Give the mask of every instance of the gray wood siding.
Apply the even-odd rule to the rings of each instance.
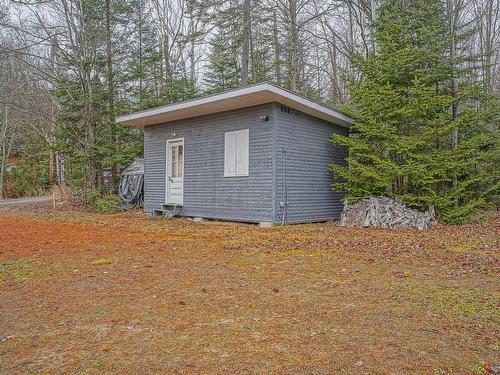
[[[272,143],[273,119],[267,122],[260,120],[258,115],[265,114],[272,115],[273,104],[264,105],[176,121],[171,123],[149,126],[144,129],[145,176],[144,209],[149,212],[162,206],[165,200],[166,156],[166,139],[184,138],[184,204],[181,214],[187,216],[251,222],[273,221],[273,170]],[[249,177],[224,177],[224,132],[249,129]]]
[[[281,223],[283,209],[279,206],[283,198],[283,183],[286,182],[287,200],[287,206],[286,223],[299,223],[325,221],[339,218],[342,209],[344,194],[332,191],[333,177],[327,166],[333,163],[345,164],[347,153],[344,148],[333,145],[329,140],[332,133],[349,134],[347,129],[330,123],[290,108],[290,113],[282,112],[280,104],[276,104],[275,111],[275,143],[274,147],[275,167],[275,223]],[[282,150],[284,146],[285,152],[285,181],[283,181],[283,163]]]

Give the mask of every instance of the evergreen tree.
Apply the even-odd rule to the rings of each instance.
[[[228,39],[223,31],[219,31],[212,42],[212,50],[209,58],[210,64],[210,68],[206,75],[205,81],[208,87],[210,92],[217,92],[236,87],[238,86],[239,78],[239,68],[236,60],[237,56],[234,45]]]
[[[450,58],[445,9],[443,1],[407,0],[384,0],[379,8],[373,35],[376,47],[366,58],[354,57],[354,62],[362,77],[360,81],[352,83],[352,105],[345,110],[357,121],[350,137],[332,135],[332,142],[347,147],[349,154],[347,166],[330,166],[336,180],[333,188],[346,191],[349,198],[382,195],[397,197],[414,207],[424,208],[432,204],[444,222],[458,222],[466,220],[477,208],[486,205],[486,195],[491,193],[492,177],[484,166],[491,165],[492,136],[487,133],[488,117],[485,113],[478,113],[472,104],[484,99],[475,85],[462,85],[459,94],[453,93],[451,86],[452,78],[464,73],[456,68],[460,65],[456,58]],[[459,139],[455,147],[451,144],[453,129],[458,129]],[[461,107],[457,116],[452,110],[459,102]]]
[[[250,72],[249,83],[255,83],[273,80],[274,59],[273,30],[273,25],[272,10],[261,1],[254,1],[252,9],[251,40],[250,47]]]
[[[241,71],[241,67],[238,60],[242,42],[242,29],[240,21],[242,17],[238,1],[230,0],[227,3],[223,2],[219,5],[219,9],[216,8],[215,23],[217,28],[215,35],[210,44],[211,48],[209,59],[209,70],[206,75],[205,80],[210,92],[216,92],[232,88],[237,87],[239,83]]]
[[[244,10],[248,3],[243,0],[223,0],[215,7],[213,21],[216,26],[215,34],[210,43],[209,68],[204,80],[208,87],[210,92],[215,92],[236,87],[242,84],[250,84],[270,80],[273,67],[272,62],[272,18],[268,17],[269,9],[260,1],[251,1],[249,12],[246,16]],[[243,66],[248,64],[248,71],[242,75]],[[250,24],[245,28],[245,21]]]
[[[73,189],[74,193],[80,193],[85,202],[88,196],[93,196],[104,192],[103,179],[103,170],[113,171],[115,185],[111,191],[115,192],[119,168],[129,163],[131,159],[142,154],[142,138],[137,130],[129,128],[119,127],[115,124],[115,114],[127,109],[119,99],[126,81],[126,76],[117,65],[127,53],[124,41],[127,37],[126,28],[128,18],[133,10],[126,1],[118,0],[105,2],[94,0],[87,0],[81,3],[81,7],[74,7],[74,19],[82,19],[81,27],[72,29],[72,25],[68,20],[67,34],[51,35],[54,45],[53,70],[50,74],[53,78],[52,90],[58,104],[53,149],[64,156],[65,163],[66,181]],[[65,43],[70,43],[74,40],[70,54],[65,52]],[[71,32],[77,33],[79,37],[71,38]]]

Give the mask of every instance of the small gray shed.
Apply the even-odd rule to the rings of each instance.
[[[117,123],[144,128],[144,209],[148,212],[177,209],[184,216],[248,222],[295,223],[315,222],[338,219],[342,209],[343,193],[331,191],[332,176],[327,166],[332,163],[345,163],[346,150],[332,144],[329,140],[332,133],[347,134],[352,120],[338,111],[326,107],[269,83],[262,83],[192,100],[160,107],[119,117]]]

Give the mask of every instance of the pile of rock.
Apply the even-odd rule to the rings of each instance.
[[[342,226],[367,227],[396,228],[413,228],[421,230],[428,229],[436,222],[434,210],[432,208],[425,212],[421,212],[417,210],[406,207],[401,201],[385,197],[373,197],[361,200],[358,204],[352,204],[344,203],[344,207],[339,224]]]

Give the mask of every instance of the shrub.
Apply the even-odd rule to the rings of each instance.
[[[48,167],[43,164],[31,163],[30,161],[22,160],[5,173],[4,192],[5,197],[14,198],[29,196],[36,196],[44,194],[48,191],[49,187],[48,176]]]
[[[68,198],[71,205],[78,206],[82,206],[93,209],[96,208],[96,203],[104,197],[101,192],[97,190],[91,191],[86,191],[80,186],[70,187],[67,191],[68,193]]]
[[[95,209],[97,212],[104,213],[112,213],[121,212],[125,210],[123,203],[119,197],[115,196],[110,196],[100,199],[98,199],[95,204]]]
[[[103,195],[100,191],[96,190],[92,191],[87,191],[86,190],[85,195],[81,189],[76,189],[75,192],[75,197],[79,196],[80,201],[82,202],[85,207],[96,207],[98,202],[107,198],[107,197],[103,197]]]

